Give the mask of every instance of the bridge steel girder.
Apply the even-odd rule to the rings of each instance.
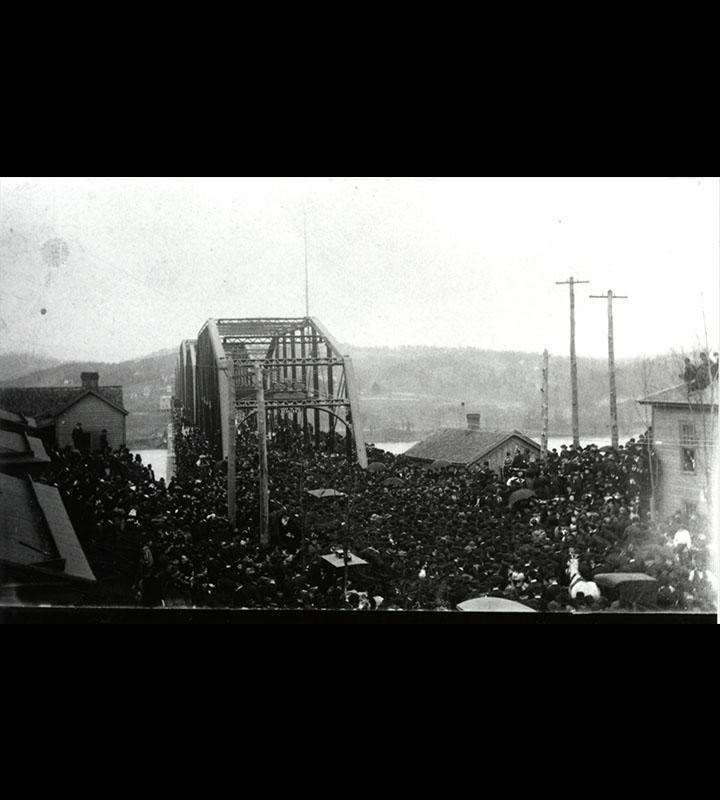
[[[195,423],[224,456],[228,455],[229,429],[229,378],[235,379],[235,421],[240,414],[246,419],[256,408],[254,365],[259,363],[263,371],[266,393],[267,418],[271,427],[280,416],[306,419],[310,409],[316,416],[315,438],[319,438],[318,410],[326,411],[328,419],[341,419],[354,443],[356,459],[362,468],[367,467],[367,457],[362,434],[362,420],[353,363],[316,317],[288,318],[209,319],[202,328],[193,347]],[[190,382],[187,376],[182,380],[176,379],[176,385]],[[182,366],[188,365],[191,357],[188,351]]]
[[[194,425],[196,421],[196,340],[184,340],[180,345],[175,375],[175,399],[179,400],[183,408],[183,417]]]

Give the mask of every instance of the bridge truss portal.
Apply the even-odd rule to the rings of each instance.
[[[329,447],[334,447],[336,431],[344,435],[348,458],[352,458],[353,448],[358,462],[364,468],[367,464],[354,369],[351,358],[344,354],[329,333],[315,317],[297,318],[210,319],[203,326],[192,349],[192,359],[195,365],[194,398],[194,422],[227,457],[231,422],[241,424],[257,414],[257,389],[254,366],[258,363],[262,371],[268,427],[272,429],[274,420],[291,421],[303,431],[307,441],[313,441],[316,448],[320,449],[324,434]],[[234,387],[235,409],[231,417],[230,380]],[[191,362],[189,352],[185,359],[185,366]]]

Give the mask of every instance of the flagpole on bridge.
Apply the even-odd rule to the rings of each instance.
[[[305,302],[306,318],[309,318],[309,282],[308,267],[307,244],[307,232],[306,211],[303,207],[304,235],[304,251],[305,273]]]

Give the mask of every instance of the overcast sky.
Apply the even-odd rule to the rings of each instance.
[[[299,316],[305,315],[303,211],[307,218],[310,309],[340,341],[358,345],[424,344],[568,353],[569,289],[554,283],[571,275],[592,282],[576,288],[578,355],[606,356],[606,302],[587,298],[610,290],[630,297],[615,304],[616,358],[692,346],[704,341],[703,304],[711,348],[718,347],[719,187],[718,179],[517,179],[436,178],[72,179],[5,178],[0,181],[0,351],[25,350],[66,359],[118,361],[176,345],[184,338],[193,338],[208,317]]]

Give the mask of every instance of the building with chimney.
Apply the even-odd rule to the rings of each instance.
[[[517,447],[522,454],[528,449],[530,457],[540,458],[540,445],[528,436],[518,430],[504,431],[487,431],[481,429],[479,413],[467,413],[467,424],[466,428],[443,428],[409,449],[404,455],[415,460],[427,462],[446,461],[455,466],[473,467],[482,465],[485,461],[489,462],[490,468],[499,473],[507,453],[514,454]]]
[[[0,387],[0,406],[8,412],[33,419],[37,427],[37,434],[50,446],[60,448],[73,444],[72,433],[77,423],[81,423],[84,435],[81,445],[84,449],[99,450],[101,433],[106,429],[109,446],[114,449],[126,443],[126,418],[129,412],[124,408],[122,386],[100,386],[98,372],[81,372],[81,386],[43,387]]]

